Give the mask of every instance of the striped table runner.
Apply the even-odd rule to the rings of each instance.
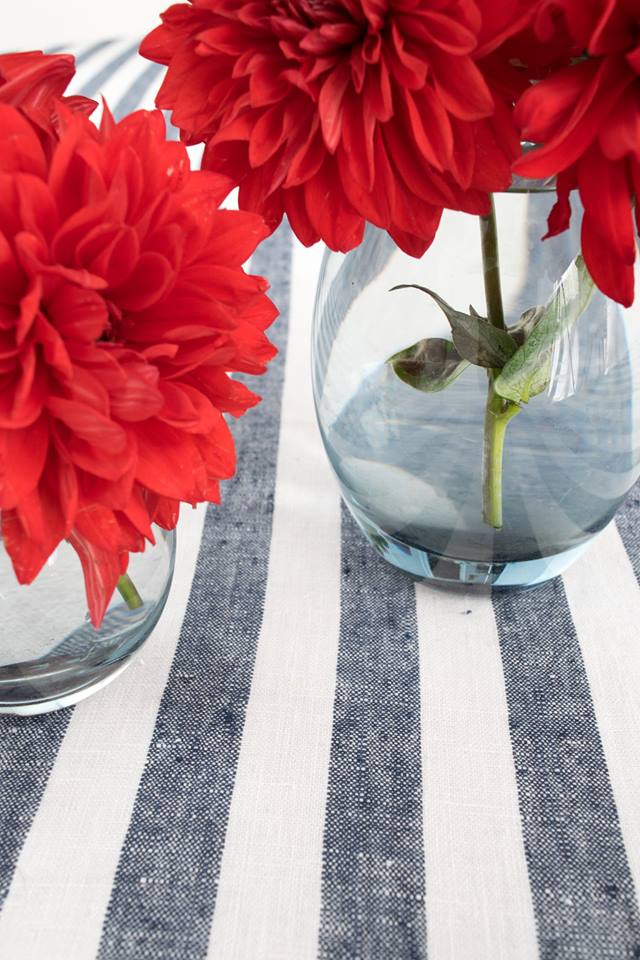
[[[284,227],[256,253],[251,269],[269,276],[282,316],[272,331],[281,353],[259,385],[264,403],[234,426],[240,462],[237,478],[226,485],[222,507],[185,512],[180,525],[176,578],[165,614],[138,659],[112,686],[71,710],[33,719],[0,717],[0,960],[313,960],[594,960],[640,958],[640,588],[640,494],[632,494],[616,523],[563,579],[519,596],[445,593],[414,584],[385,564],[365,543],[341,504],[315,428],[308,368],[309,328],[320,250],[303,250]],[[151,101],[162,71],[135,57],[135,43],[103,42],[79,51],[79,88],[91,96],[103,91],[118,116]]]

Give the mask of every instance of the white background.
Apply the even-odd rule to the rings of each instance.
[[[65,44],[70,46],[101,39],[124,37],[141,38],[158,23],[160,13],[169,6],[172,0],[14,0],[0,0],[0,51],[39,49]]]

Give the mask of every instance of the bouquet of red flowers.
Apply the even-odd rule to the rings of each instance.
[[[451,326],[452,340],[422,340],[388,359],[396,374],[412,387],[429,392],[444,389],[471,363],[486,368],[489,382],[485,422],[484,520],[496,529],[502,527],[501,482],[504,435],[508,423],[547,385],[552,341],[576,322],[589,304],[595,286],[625,307],[633,303],[636,248],[633,213],[640,181],[640,7],[626,0],[215,0],[192,0],[171,6],[141,46],[142,55],[168,67],[156,104],[170,110],[186,144],[205,142],[203,167],[230,178],[239,188],[239,207],[259,213],[273,230],[285,214],[298,238],[307,246],[322,238],[333,250],[348,251],[360,243],[366,221],[386,231],[403,251],[420,257],[433,241],[445,208],[480,216],[487,315],[452,307],[429,288],[419,287],[439,304]],[[511,329],[504,319],[492,193],[507,189],[514,175],[557,180],[557,201],[549,218],[547,237],[567,229],[571,217],[570,192],[578,189],[584,210],[581,252],[545,306],[532,306]]]
[[[229,373],[262,373],[274,352],[264,332],[276,314],[263,279],[245,274],[241,265],[285,215],[304,245],[321,239],[341,252],[359,245],[366,221],[386,230],[401,249],[418,257],[432,244],[445,208],[481,217],[487,316],[455,310],[429,289],[451,323],[452,340],[446,344],[446,378],[427,339],[389,359],[396,373],[410,385],[426,391],[443,389],[469,362],[488,369],[485,520],[499,528],[502,446],[506,425],[540,389],[560,302],[566,305],[565,327],[585,310],[594,285],[625,306],[632,302],[636,245],[633,215],[640,178],[640,10],[627,0],[194,0],[171,6],[141,46],[142,55],[169,67],[156,101],[181,130],[183,143],[167,142],[162,113],[139,112],[115,124],[106,107],[99,128],[89,120],[93,102],[63,95],[74,71],[73,58],[33,53],[0,57],[0,504],[3,541],[20,582],[31,582],[62,538],[72,542],[83,564],[92,619],[98,624],[129,557],[153,538],[151,523],[173,528],[181,502],[217,501],[219,481],[234,472],[234,447],[224,414],[242,415],[258,399]],[[514,174],[556,179],[558,199],[549,218],[549,236],[568,228],[571,192],[578,189],[583,206],[582,249],[573,266],[574,297],[556,297],[517,331],[506,326],[502,307],[492,193],[506,189]],[[185,145],[204,142],[203,171],[191,172]],[[219,210],[220,201],[237,185],[240,211]]]
[[[418,256],[433,240],[443,208],[488,215],[490,193],[507,188],[513,171],[531,177],[558,177],[558,203],[548,224],[551,234],[567,228],[570,215],[569,192],[578,188],[586,211],[582,240],[584,258],[593,280],[607,295],[628,306],[632,301],[635,248],[631,212],[639,182],[640,132],[640,8],[627,0],[315,0],[193,0],[168,7],[159,26],[142,43],[141,54],[169,67],[156,103],[170,110],[187,143],[205,142],[204,167],[228,176],[239,186],[239,206],[260,213],[273,229],[285,213],[302,243],[310,244],[321,238],[333,249],[347,251],[360,243],[365,220],[387,230],[401,248]],[[542,145],[522,158],[521,139]]]
[[[73,57],[30,54],[0,56],[0,515],[3,540],[19,582],[30,583],[63,538],[72,543],[83,566],[91,621],[98,626],[115,587],[126,572],[129,554],[153,541],[152,523],[171,530],[177,523],[180,503],[219,500],[219,481],[235,473],[234,445],[224,414],[241,415],[260,399],[228,373],[237,371],[260,375],[275,352],[264,332],[276,315],[264,278],[247,275],[241,267],[268,231],[259,214],[218,209],[232,183],[216,172],[192,172],[184,145],[167,140],[162,113],[139,111],[116,124],[105,106],[99,128],[87,118],[97,104],[63,94],[74,73]]]

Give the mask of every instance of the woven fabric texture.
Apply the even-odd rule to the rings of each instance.
[[[0,717],[0,960],[487,960],[631,960],[640,956],[640,494],[635,490],[617,519],[564,578],[519,596],[443,592],[415,584],[388,566],[367,546],[341,502],[316,429],[308,370],[309,328],[321,251],[298,246],[285,226],[259,249],[251,268],[269,277],[282,315],[272,332],[281,353],[258,386],[264,402],[233,427],[239,455],[238,477],[225,485],[222,506],[185,512],[180,524],[176,576],[165,614],[135,663],[111,686],[73,709],[34,719]],[[105,94],[118,116],[151,103],[161,70],[135,57],[136,45],[125,40],[95,43],[78,51],[78,91]]]

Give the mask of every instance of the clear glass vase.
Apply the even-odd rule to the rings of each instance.
[[[396,285],[419,284],[428,287],[457,310],[488,316],[478,217],[446,211],[436,241],[420,260],[405,255],[380,230],[368,229],[363,244],[348,255],[325,253],[317,295],[313,342],[313,385],[321,434],[348,507],[373,546],[390,562],[421,579],[513,589],[535,585],[561,573],[610,521],[640,473],[640,448],[638,442],[640,308],[623,309],[596,290],[578,321],[559,334],[551,349],[548,382],[544,390],[522,405],[505,429],[501,469],[501,525],[492,525],[485,520],[487,370],[473,364],[440,392],[420,392],[398,378],[388,359],[424,338],[451,338],[448,320],[433,299],[416,289],[391,291]],[[581,210],[575,198],[572,230],[541,243],[555,195],[547,185],[522,182],[495,198],[505,324],[512,328],[527,309],[547,303],[579,251]]]
[[[154,526],[155,546],[148,546],[144,553],[130,555],[128,575],[139,597],[129,606],[116,589],[99,630],[92,627],[87,610],[84,584],[78,557],[66,541],[53,554],[33,584],[24,587],[17,583],[7,554],[0,544],[0,713],[32,715],[49,712],[78,702],[104,686],[122,672],[151,633],[165,605],[172,579],[175,559],[175,534]]]

